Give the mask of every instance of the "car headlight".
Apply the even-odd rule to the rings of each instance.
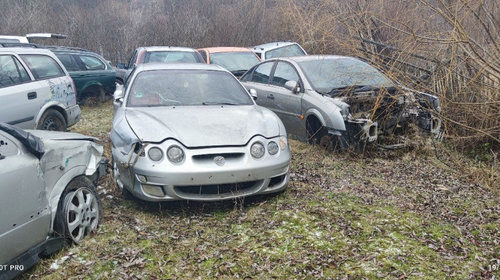
[[[178,163],[184,160],[184,154],[183,150],[178,146],[174,145],[172,146],[170,146],[167,151],[167,156],[170,161],[174,163]]]
[[[279,149],[280,149],[277,143],[273,141],[272,141],[268,143],[268,153],[271,155],[276,155],[274,154],[278,153]]]
[[[157,147],[153,147],[148,150],[148,155],[151,160],[156,161],[160,161],[163,157],[163,153],[161,149]]]
[[[250,151],[251,155],[255,158],[259,158],[263,157],[264,153],[265,153],[265,149],[264,145],[260,142],[254,142],[256,143],[252,144]]]
[[[287,146],[287,141],[286,137],[282,136],[280,138],[280,143],[279,143],[281,150],[285,150]]]

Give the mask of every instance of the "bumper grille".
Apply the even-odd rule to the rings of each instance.
[[[179,196],[186,197],[197,196],[195,197],[206,196],[228,195],[230,196],[235,195],[240,195],[248,192],[252,192],[255,187],[259,187],[262,183],[262,180],[258,181],[254,181],[237,183],[227,184],[199,185],[201,186],[174,186],[174,190]]]

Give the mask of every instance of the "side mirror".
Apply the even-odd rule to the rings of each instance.
[[[117,63],[117,66],[115,66],[119,69],[125,69],[126,67],[124,63]]]
[[[249,92],[253,99],[256,100],[257,98],[257,92],[256,90],[252,88],[252,89],[249,90]]]
[[[294,93],[299,93],[300,91],[300,87],[298,82],[290,80],[286,82],[284,86],[285,88],[290,90]]]

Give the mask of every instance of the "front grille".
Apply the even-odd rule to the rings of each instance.
[[[286,174],[285,174],[283,175],[282,175],[271,178],[269,185],[269,188],[272,188],[277,185],[283,182],[284,179],[285,181]]]
[[[208,154],[194,155],[191,157],[195,160],[213,160],[215,157],[220,156],[224,157],[226,160],[231,159],[237,159],[242,157],[246,154],[242,153],[215,153],[213,154]]]
[[[246,192],[259,185],[263,181],[249,181],[251,182],[246,182],[227,184],[200,185],[198,186],[174,186],[174,191],[181,196],[188,195],[205,196],[231,194],[237,195]]]

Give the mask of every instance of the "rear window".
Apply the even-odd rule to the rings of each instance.
[[[31,54],[27,55],[21,55],[21,57],[25,62],[28,66],[36,79],[45,79],[55,77],[64,76],[65,74],[61,67],[59,65],[54,59],[46,55]]]
[[[144,63],[196,63],[200,62],[197,53],[193,52],[179,51],[155,51],[153,52],[147,52],[144,56]]]
[[[304,51],[297,45],[296,44],[292,44],[292,45],[285,46],[266,52],[266,59],[274,58],[279,57],[298,56],[301,56],[305,55]]]

